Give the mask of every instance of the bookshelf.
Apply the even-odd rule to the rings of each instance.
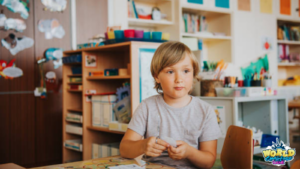
[[[300,63],[298,62],[281,62],[277,61],[278,79],[278,86],[281,86],[282,84],[285,80],[286,79],[295,75],[299,75],[300,69]],[[289,52],[289,54],[300,54],[299,45],[300,45],[300,41],[294,39],[292,40],[283,39],[279,39],[279,34],[278,32],[277,37],[278,51],[284,50],[282,49],[282,45],[286,46],[286,48]],[[300,25],[300,19],[295,18],[292,16],[288,16],[284,17],[282,16],[277,18],[277,27],[286,26],[287,28],[292,26],[296,26],[299,27]],[[291,39],[291,31],[289,31],[290,37]],[[279,55],[280,54],[278,53],[276,54]],[[278,59],[279,59],[279,57],[278,55]]]
[[[127,64],[130,63],[131,70],[139,70],[139,48],[147,48],[156,49],[161,43],[135,42],[126,42],[122,43],[91,48],[64,52],[64,57],[76,54],[82,54],[82,63],[85,63],[85,55],[92,55],[97,57],[97,67],[88,68],[83,64],[81,64],[82,70],[82,74],[72,75],[71,68],[73,64],[63,64],[63,77],[64,79],[63,84],[63,144],[68,140],[78,139],[82,139],[82,151],[78,151],[63,147],[63,162],[83,160],[88,160],[92,158],[92,143],[100,144],[114,142],[118,142],[122,139],[124,132],[117,131],[113,131],[103,127],[96,127],[92,126],[92,102],[86,102],[85,91],[93,89],[97,91],[97,93],[112,92],[116,92],[117,87],[121,87],[123,82],[129,82],[131,90],[131,112],[135,112],[134,111],[140,102],[140,96],[139,75],[139,71],[131,71],[130,75],[119,76],[89,77],[89,71],[101,70],[111,68],[127,68]],[[82,77],[82,91],[68,89],[69,81],[69,77]],[[82,135],[73,134],[66,132],[66,126],[71,124],[82,125]],[[67,113],[76,113],[82,115],[82,123],[74,122],[71,120],[66,120]]]

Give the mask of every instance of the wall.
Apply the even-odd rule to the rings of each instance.
[[[0,39],[7,37],[9,33],[14,33],[17,37],[26,36],[34,39],[34,46],[18,53],[14,56],[4,47],[0,45],[0,60],[4,60],[8,62],[12,59],[16,59],[16,66],[23,70],[23,76],[12,80],[4,80],[3,76],[0,79],[0,133],[1,137],[0,144],[0,164],[12,162],[25,167],[31,167],[62,163],[62,92],[56,94],[48,91],[46,100],[34,96],[33,92],[35,88],[40,85],[40,76],[38,66],[36,62],[37,58],[43,56],[44,51],[51,47],[62,48],[65,50],[71,50],[71,40],[77,38],[76,43],[83,43],[88,41],[88,38],[96,34],[104,32],[107,26],[107,1],[99,1],[95,0],[83,1],[77,1],[71,0],[77,4],[74,13],[76,14],[75,18],[77,23],[77,31],[72,35],[71,24],[71,1],[67,0],[67,7],[65,11],[61,12],[52,12],[43,10],[44,7],[40,0],[35,1],[30,0],[30,10],[28,19],[23,19],[26,23],[27,29],[22,33],[11,30],[7,31],[0,30]],[[65,32],[65,36],[61,39],[55,38],[47,41],[44,34],[38,31],[37,24],[40,19],[51,19],[56,18],[64,28]],[[58,79],[62,79],[62,68],[54,70],[52,60],[44,64],[44,73],[53,69]],[[11,12],[5,7],[0,5],[0,12],[2,9],[7,18],[18,18],[22,19],[19,14]]]

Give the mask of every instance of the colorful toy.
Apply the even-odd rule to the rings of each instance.
[[[2,76],[6,79],[12,79],[16,77],[19,77],[23,75],[23,71],[19,68],[15,67],[15,64],[14,63],[16,59],[11,60],[7,65],[7,62],[3,60],[0,60],[0,77]]]

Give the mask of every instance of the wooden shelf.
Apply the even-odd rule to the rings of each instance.
[[[294,45],[300,45],[300,41],[296,41],[284,40],[277,40],[278,45],[279,44],[283,44]]]
[[[129,25],[138,26],[158,26],[169,25],[173,25],[174,23],[170,21],[164,20],[158,21],[152,20],[142,19],[132,18],[128,18],[128,21]]]
[[[87,128],[91,130],[93,130],[105,132],[117,134],[125,134],[125,132],[117,131],[109,130],[109,129],[104,127],[100,127],[88,126]]]
[[[81,65],[83,63],[79,62],[81,63],[62,63],[65,65]]]
[[[231,36],[204,36],[200,34],[194,33],[181,33],[181,36],[186,37],[193,37],[201,39],[205,42],[206,41],[214,41],[227,40],[231,40]]]
[[[69,149],[67,150],[71,150],[75,152],[82,153],[82,151],[81,151],[67,147],[64,146],[64,148]]]
[[[280,21],[285,22],[289,22],[300,23],[300,19],[295,19],[290,16],[281,16],[277,17],[277,20]]]
[[[82,124],[82,122],[75,121],[69,120],[66,119],[67,122],[75,123]]]
[[[82,84],[82,82],[69,82],[66,84],[73,85],[71,84],[75,85],[78,84]]]
[[[100,77],[102,76],[96,77],[88,77],[85,79],[90,80],[102,80],[117,79],[130,79],[130,75],[125,75],[127,76],[104,76]]]
[[[98,51],[96,52],[104,51],[108,51],[118,49],[116,48],[122,49],[126,49],[130,46],[131,42],[122,42],[124,43],[119,43],[107,45],[94,47],[81,49],[74,50],[68,51],[64,51],[64,54],[69,54],[80,53],[84,51]],[[129,51],[129,48],[128,49]]]
[[[70,108],[66,110],[69,110],[67,111],[76,112],[82,112],[82,109],[78,108],[79,109],[74,108]]]
[[[79,77],[83,75],[81,74],[74,74],[70,75],[66,75],[69,77]]]
[[[279,68],[280,67],[293,66],[300,66],[300,63],[278,63]]]
[[[226,14],[230,14],[233,12],[229,9],[224,8],[220,8],[214,7],[216,8],[208,7],[201,5],[193,3],[185,3],[183,4],[182,5],[182,11],[185,12],[192,13],[196,13],[201,15],[205,15],[207,17],[212,17],[217,16],[221,14],[222,15]]]
[[[82,92],[82,90],[74,90],[68,89],[69,92]]]

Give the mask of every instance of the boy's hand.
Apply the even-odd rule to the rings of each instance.
[[[157,144],[156,141],[156,137],[150,137],[146,139],[145,138],[143,149],[145,155],[153,157],[157,157],[161,155],[161,153],[169,147],[169,144],[164,141],[160,139],[157,139]]]
[[[180,141],[176,141],[177,147],[178,148],[172,147],[174,146],[169,146],[168,151],[170,159],[171,157],[174,160],[179,160],[187,158],[188,156],[190,145],[189,146],[186,142],[182,141],[178,140]]]

